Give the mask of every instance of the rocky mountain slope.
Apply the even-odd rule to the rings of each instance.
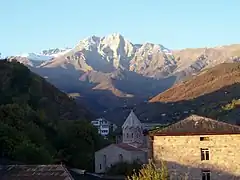
[[[34,53],[29,53],[24,55],[8,57],[9,60],[16,59],[20,62],[28,66],[32,71],[37,73],[42,76],[62,90],[69,93],[76,93],[81,94],[75,98],[87,103],[91,110],[101,112],[107,109],[122,106],[126,106],[138,103],[146,100],[167,89],[177,82],[178,82],[205,69],[210,68],[225,62],[236,62],[240,61],[240,45],[233,45],[211,48],[203,48],[176,50],[171,50],[160,44],[145,43],[143,44],[135,44],[131,42],[118,33],[114,33],[107,36],[101,37],[93,36],[83,39],[73,48],[45,50],[38,54]]]

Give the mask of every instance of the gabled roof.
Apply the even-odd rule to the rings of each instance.
[[[126,151],[142,151],[142,150],[138,148],[133,146],[126,143],[120,143],[116,144],[111,144],[95,152],[95,154],[101,152],[105,149],[108,149],[112,147],[116,147],[122,149]]]
[[[0,164],[0,179],[3,180],[31,180],[35,179],[40,180],[73,180],[73,178],[65,167],[61,165],[11,165],[1,166]]]
[[[240,134],[240,126],[234,125],[233,125],[215,120],[209,118],[203,117],[196,115],[191,115],[185,119],[169,126],[165,128],[152,132],[151,134],[157,136],[167,136],[188,135],[212,135],[217,134],[215,135],[226,134]]]
[[[132,110],[131,111],[129,115],[122,126],[122,130],[123,129],[127,127],[142,127],[142,125],[140,121]]]
[[[143,151],[141,149],[137,148],[126,143],[118,143],[120,144],[115,144],[116,146],[127,151]]]

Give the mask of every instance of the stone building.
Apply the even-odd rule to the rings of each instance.
[[[106,172],[106,169],[119,162],[126,162],[141,161],[139,162],[147,161],[147,153],[140,149],[125,143],[120,143],[118,144],[112,144],[100,150],[95,153],[95,172],[98,173],[102,173]]]
[[[150,148],[149,155],[158,166],[160,166],[160,162],[164,162],[168,168],[172,179],[180,176],[188,176],[188,179],[193,180],[240,180],[240,127],[211,119],[194,115],[192,115],[187,118],[179,122],[157,131],[150,134]]]
[[[95,172],[98,173],[104,173],[108,167],[110,167],[114,164],[123,161],[132,162],[136,160],[137,160],[143,163],[147,162],[148,158],[148,156],[147,158],[148,152],[146,140],[147,138],[143,134],[143,127],[141,123],[136,116],[132,110],[126,120],[122,126],[122,141],[118,143],[114,144],[112,144],[96,152],[95,153]]]

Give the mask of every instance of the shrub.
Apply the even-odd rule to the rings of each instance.
[[[130,176],[127,177],[127,180],[167,180],[169,179],[168,172],[166,166],[162,163],[161,167],[159,170],[151,160],[150,163],[145,165],[143,165],[142,170],[141,168],[139,172],[134,172],[134,174]]]
[[[235,100],[237,99],[233,99],[232,102],[229,103],[224,106],[222,106],[222,109],[226,111],[228,111],[240,106],[240,99]]]
[[[142,164],[138,161],[134,161],[133,163],[123,162],[119,162],[115,164],[108,168],[106,174],[111,175],[124,175],[129,176],[133,174],[134,172],[138,172],[142,167]]]

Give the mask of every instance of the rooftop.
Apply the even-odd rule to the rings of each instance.
[[[1,180],[31,180],[35,179],[40,180],[73,180],[72,176],[70,174],[66,168],[62,165],[9,165],[1,166],[0,164],[0,174]]]
[[[142,125],[140,121],[137,117],[133,111],[132,109],[131,111],[124,123],[123,122],[122,129],[123,129],[127,127],[142,127]]]
[[[116,146],[125,150],[130,151],[143,151],[140,149],[125,143],[118,143],[120,144],[115,144]]]
[[[204,134],[208,135],[212,135],[217,134],[215,135],[226,134],[240,134],[240,126],[234,125],[219,121],[204,117],[196,115],[192,115],[176,123],[162,129],[157,130],[153,132],[152,131],[152,135],[161,136],[166,136],[187,135],[204,135]]]

